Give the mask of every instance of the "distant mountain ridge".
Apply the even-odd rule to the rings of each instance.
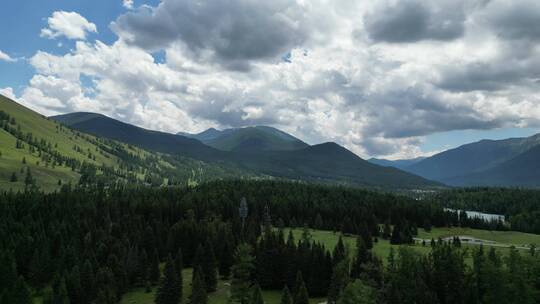
[[[436,154],[403,169],[407,171],[432,180],[436,180],[449,185],[464,186],[488,185],[499,186],[540,186],[540,171],[534,169],[540,162],[540,147],[540,133],[526,138],[513,138],[501,140],[483,140],[465,145]]]
[[[181,132],[177,134],[197,139],[206,144],[217,149],[228,151],[244,151],[248,150],[261,151],[279,151],[296,150],[308,147],[309,145],[297,138],[289,134],[275,128],[266,126],[254,126],[249,127],[226,129],[221,131],[211,128],[200,133],[196,134],[192,134]]]
[[[51,118],[81,131],[124,142],[153,151],[171,154],[177,154],[195,159],[227,165],[258,175],[307,181],[324,182],[388,188],[413,188],[440,187],[442,184],[393,168],[388,168],[369,163],[350,151],[333,142],[311,146],[284,132],[270,127],[253,127],[220,131],[213,129],[194,135],[190,134],[178,135],[148,130],[115,120],[103,115],[91,113],[71,113]],[[207,145],[192,137],[197,137],[210,143]]]
[[[179,154],[201,160],[208,161],[214,161],[225,157],[220,151],[206,145],[195,139],[163,132],[144,129],[139,127],[116,120],[101,114],[85,112],[77,112],[63,115],[51,116],[52,119],[76,129],[92,134],[116,140],[158,152],[172,154]]]
[[[386,159],[372,158],[368,159],[369,162],[382,166],[389,167],[394,167],[400,169],[404,169],[425,159],[427,157],[419,157],[410,159],[388,160]]]

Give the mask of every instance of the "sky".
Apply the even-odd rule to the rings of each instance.
[[[0,93],[45,115],[53,115],[79,111],[96,112],[146,128],[170,132],[200,132],[212,126],[219,129],[255,125],[270,125],[286,131],[311,144],[335,141],[362,157],[409,158],[428,155],[477,140],[527,136],[540,132],[540,26],[540,2],[535,0],[384,0],[374,1],[284,0],[263,1],[255,0],[95,0],[4,1],[0,15]]]

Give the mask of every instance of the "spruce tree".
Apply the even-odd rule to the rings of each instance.
[[[192,289],[192,293],[190,297],[190,304],[206,304],[208,301],[207,291],[207,287],[205,286],[204,275],[203,271],[201,267],[198,267],[195,271],[193,276]]]
[[[297,289],[296,293],[293,300],[293,304],[309,304],[309,297],[307,289],[305,285],[304,281],[301,281],[300,285]]]
[[[280,304],[293,304],[292,302],[292,298],[288,287],[286,285],[283,290],[281,299]]]
[[[230,275],[231,269],[231,267],[233,263],[233,249],[230,240],[226,239],[224,242],[221,253],[219,263],[219,272],[220,276],[224,279],[228,279]]]
[[[244,244],[240,244],[235,251],[234,259],[234,263],[231,269],[232,278],[231,281],[231,297],[230,299],[231,303],[248,304],[250,297],[250,289],[252,284],[251,279],[255,269],[254,262],[254,258],[251,253],[252,251],[251,246]]]
[[[262,295],[261,289],[259,285],[257,283],[253,288],[252,296],[251,296],[249,304],[264,304],[264,301]]]
[[[150,263],[148,271],[148,277],[149,281],[153,284],[155,284],[159,282],[160,275],[161,275],[159,267],[159,257],[158,253],[156,249],[154,249]]]
[[[331,282],[328,293],[328,303],[336,303],[336,302],[340,295],[343,290],[349,282],[349,265],[347,260],[344,260],[337,264],[334,268],[332,275]]]
[[[23,277],[19,277],[19,278],[16,282],[13,289],[9,291],[8,290],[9,297],[8,295],[9,301],[4,300],[4,304],[5,303],[30,304],[33,303],[31,295],[27,285],[26,284]],[[68,302],[60,302],[63,303],[70,303]]]
[[[156,304],[178,304],[181,300],[180,283],[178,280],[177,274],[174,263],[171,257],[168,256],[164,270],[164,275],[161,281],[156,294],[155,301]]]
[[[333,254],[333,261],[334,265],[336,265],[342,261],[346,256],[345,248],[341,234],[338,240],[338,241],[338,242],[334,249]]]
[[[202,260],[202,268],[204,275],[205,285],[208,292],[216,291],[217,287],[217,263],[213,249],[213,248],[210,242],[206,242],[204,249],[204,254]]]

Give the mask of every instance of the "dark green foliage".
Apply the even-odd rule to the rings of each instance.
[[[231,267],[233,263],[233,245],[232,245],[230,240],[226,239],[225,239],[222,247],[219,262],[219,272],[220,276],[224,279],[228,279],[230,275],[231,269]]]
[[[202,261],[202,268],[204,275],[205,284],[207,291],[211,292],[216,290],[217,286],[217,263],[214,252],[213,248],[210,242],[206,242],[204,249],[204,253]]]
[[[181,298],[182,290],[180,275],[183,262],[200,267],[199,276],[206,289],[206,276],[204,265],[213,264],[214,274],[218,265],[210,252],[218,252],[220,272],[228,262],[227,247],[236,248],[231,274],[231,303],[249,304],[255,281],[263,289],[280,289],[286,285],[293,291],[290,301],[295,302],[301,289],[311,296],[321,298],[328,294],[330,303],[337,302],[349,282],[349,275],[376,291],[377,299],[385,303],[493,303],[500,302],[526,304],[539,303],[540,269],[539,255],[511,250],[507,259],[494,250],[471,251],[470,246],[456,246],[433,241],[430,255],[422,255],[404,248],[389,257],[386,270],[365,244],[366,234],[376,235],[377,224],[391,223],[398,227],[400,240],[411,237],[428,217],[435,227],[451,225],[455,219],[438,205],[427,201],[418,202],[405,197],[359,190],[292,183],[239,181],[204,184],[194,188],[135,189],[120,187],[73,187],[66,185],[57,193],[43,194],[38,191],[0,193],[0,235],[8,236],[0,239],[0,295],[3,301],[9,301],[12,290],[25,290],[14,286],[22,277],[29,290],[43,290],[44,300],[75,303],[118,303],[124,293],[135,287],[149,288],[159,274],[158,265],[160,258],[169,257],[157,294],[165,294],[173,288],[176,300]],[[266,207],[287,226],[297,223],[309,223],[320,214],[323,225],[337,231],[342,228],[342,219],[347,216],[352,219],[350,226],[358,232],[356,248],[347,252],[342,240],[335,248],[326,248],[312,237],[307,224],[298,242],[278,229],[261,229]],[[246,221],[246,239],[251,245],[236,245],[241,238],[241,223],[238,217],[238,203],[244,194],[248,197],[250,212]],[[470,267],[463,262],[468,253],[474,258]],[[302,274],[296,284],[297,272]]]
[[[159,280],[160,276],[159,261],[159,255],[156,249],[155,249],[152,255],[148,271],[148,279],[151,283],[156,284]],[[178,263],[177,259],[175,259],[176,268],[178,271]],[[181,282],[181,270],[180,268],[179,275],[179,282]]]
[[[14,285],[12,289],[5,289],[0,300],[0,303],[6,303],[29,304],[33,303],[30,291],[23,277],[20,277],[14,281]],[[58,302],[61,303],[69,303],[67,302]]]
[[[511,230],[540,234],[540,205],[537,203],[540,198],[540,191],[531,189],[495,188],[466,188],[463,189],[441,192],[434,197],[435,200],[440,201],[443,206],[455,209],[466,210],[473,210],[487,213],[500,214],[510,216],[509,221]],[[495,230],[505,230],[509,228],[498,221],[486,222],[473,218],[461,217],[458,223],[457,217],[453,220],[461,226],[475,228]]]
[[[253,287],[253,291],[249,302],[251,304],[264,304],[264,300],[263,299],[261,289],[259,285],[257,284]]]
[[[164,270],[164,275],[161,280],[160,284],[156,293],[155,304],[176,304],[180,303],[181,297],[181,282],[179,282],[176,269],[174,262],[170,256],[167,259]]]
[[[286,286],[285,286],[282,293],[280,304],[293,304],[293,300],[290,293],[289,288]]]
[[[194,272],[193,278],[192,289],[192,293],[190,297],[190,304],[205,304],[208,302],[207,289],[204,278],[205,277],[202,268],[198,267]]]
[[[345,259],[346,255],[345,249],[341,235],[339,236],[338,242],[333,252],[333,263],[336,264],[340,263],[341,261]]]
[[[70,300],[68,296],[66,285],[64,278],[59,278],[61,277],[56,276],[52,286],[52,290],[45,296],[44,300],[44,304],[70,304]]]
[[[235,251],[234,259],[234,263],[232,267],[231,293],[231,297],[230,299],[232,303],[247,304],[250,298],[250,292],[252,284],[252,276],[255,269],[254,258],[252,255],[252,247],[246,244],[240,244]]]
[[[359,280],[355,280],[347,285],[347,286],[342,293],[337,302],[339,304],[376,304],[377,302],[376,290],[371,287],[364,284]]]
[[[328,303],[335,303],[338,299],[342,292],[349,282],[350,278],[349,277],[349,262],[345,259],[340,262],[334,267],[328,292]]]
[[[308,291],[304,282],[301,275],[299,275],[299,281],[297,281],[297,285],[295,287],[295,292],[293,300],[293,304],[309,304],[309,298]]]

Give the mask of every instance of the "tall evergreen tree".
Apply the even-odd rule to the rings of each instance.
[[[204,275],[205,284],[207,291],[211,292],[217,290],[217,263],[214,252],[213,248],[210,242],[206,242],[204,249],[204,254],[202,260],[202,268]]]
[[[155,298],[155,304],[176,304],[180,303],[181,299],[181,290],[175,266],[172,257],[168,256],[165,266],[164,271],[164,275],[157,290]]]
[[[338,241],[338,242],[335,247],[333,253],[333,259],[334,265],[336,265],[345,259],[346,255],[345,248],[342,237],[340,234]]]
[[[19,277],[16,281],[13,289],[6,292],[6,297],[7,298],[3,299],[4,303],[30,304],[34,302],[33,301],[29,289],[23,277]],[[59,302],[62,303],[70,303],[68,302]]]
[[[233,263],[233,247],[230,240],[229,239],[225,239],[221,252],[219,262],[219,272],[220,276],[224,279],[228,279],[230,275],[231,269],[231,267]]]
[[[157,251],[157,249],[154,249],[150,262],[148,272],[148,277],[149,281],[153,284],[155,284],[159,282],[160,274],[161,276],[159,265],[159,255]]]
[[[249,304],[264,304],[264,301],[262,295],[261,289],[259,285],[257,283],[253,288],[252,296],[251,296]]]
[[[208,300],[207,292],[207,288],[205,285],[204,274],[202,268],[198,267],[194,272],[193,278],[192,289],[192,293],[190,297],[190,304],[207,304]]]
[[[328,303],[336,303],[341,293],[346,286],[349,282],[349,262],[345,259],[339,263],[335,266],[333,271],[330,285],[328,293]]]
[[[298,281],[299,286],[297,286],[295,295],[294,296],[293,300],[293,304],[309,304],[309,298],[308,291],[305,284],[303,280],[302,279],[299,283]]]
[[[244,244],[240,244],[235,251],[234,259],[234,263],[231,269],[232,276],[231,283],[231,297],[230,299],[232,303],[247,304],[249,303],[252,280],[253,273],[255,269],[254,262],[254,258],[251,254],[252,250],[251,246]]]
[[[283,290],[281,299],[280,304],[293,304],[292,301],[293,301],[288,287],[286,285]]]

